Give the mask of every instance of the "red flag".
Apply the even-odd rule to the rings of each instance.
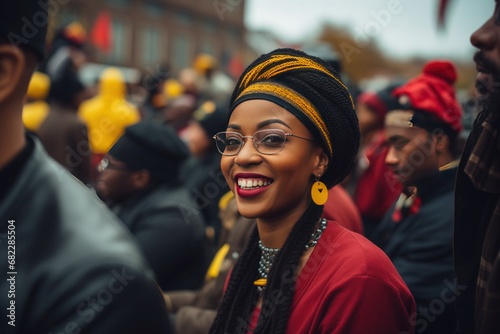
[[[230,60],[228,66],[228,71],[230,75],[234,78],[238,79],[243,72],[244,72],[245,68],[243,62],[239,56],[232,56]]]
[[[95,22],[91,32],[90,41],[100,50],[104,53],[110,53],[112,46],[112,21],[110,16],[108,12],[102,11],[98,16]]]

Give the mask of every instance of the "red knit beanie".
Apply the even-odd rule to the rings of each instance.
[[[453,85],[456,81],[457,77],[457,72],[453,62],[442,60],[444,61],[430,61],[425,65],[421,74],[394,91],[394,95],[399,98],[399,102],[403,105],[409,102],[409,109],[422,112],[429,113],[448,126],[457,134],[463,129],[462,124],[462,112],[461,107],[456,98]]]

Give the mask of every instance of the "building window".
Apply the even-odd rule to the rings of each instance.
[[[114,7],[119,8],[128,8],[131,4],[131,0],[105,0],[105,2]]]
[[[105,62],[116,65],[124,64],[129,60],[130,46],[130,39],[129,35],[130,35],[129,27],[126,23],[126,21],[113,17],[112,20],[112,42],[111,51],[108,53],[103,53],[102,51],[98,51],[98,58]]]
[[[177,34],[174,39],[174,43],[172,49],[174,53],[173,58],[173,63],[174,67],[178,69],[182,69],[191,65],[191,61],[190,46],[191,41],[187,34]]]
[[[177,22],[183,25],[188,25],[192,23],[192,19],[191,15],[187,12],[183,11],[179,11],[175,14],[175,18]]]
[[[143,65],[151,65],[159,63],[160,57],[160,34],[159,30],[153,27],[147,27],[142,30],[141,37],[140,41],[141,45],[139,49],[141,53],[141,57]]]
[[[240,40],[242,38],[242,34],[240,29],[236,27],[231,27],[226,31],[228,31],[228,35],[230,39],[236,40]]]
[[[159,3],[151,2],[146,2],[142,4],[142,10],[148,15],[152,17],[159,18],[163,18],[166,14],[166,10],[165,6]]]
[[[210,54],[208,55],[216,56],[216,46],[214,42],[215,41],[205,38],[204,38],[201,45],[201,53]]]
[[[210,20],[207,20],[203,22],[203,29],[205,33],[214,33],[216,29],[216,24],[215,22]]]

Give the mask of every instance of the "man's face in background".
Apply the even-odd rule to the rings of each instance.
[[[478,50],[474,57],[478,73],[476,84],[476,89],[479,100],[480,110],[489,109],[495,112],[500,112],[500,7],[497,1],[495,1],[495,9],[493,15],[477,30],[471,35],[471,42]]]

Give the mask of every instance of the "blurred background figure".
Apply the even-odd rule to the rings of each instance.
[[[226,106],[219,105],[214,101],[205,101],[193,114],[193,118],[185,129],[180,134],[181,138],[185,141],[192,155],[183,166],[181,176],[198,206],[203,213],[207,227],[207,235],[212,242],[214,248],[218,243],[221,230],[221,224],[219,216],[219,208],[218,203],[221,198],[229,189],[220,169],[220,163],[221,155],[217,150],[213,136],[217,133],[226,130],[227,120],[227,111]]]
[[[155,273],[158,284],[163,290],[196,289],[200,287],[204,277],[209,257],[205,252],[205,225],[202,215],[193,204],[192,197],[183,182],[179,181],[179,174],[182,164],[189,155],[188,149],[172,128],[150,121],[144,121],[126,128],[125,132],[111,148],[101,161],[99,178],[96,188],[97,193],[108,205],[135,237],[139,246]]]
[[[214,100],[219,102],[228,100],[231,93],[234,87],[235,82],[230,77],[219,70],[215,57],[204,53],[197,55],[194,61],[193,67],[201,79],[201,90],[200,94],[204,100]]]
[[[200,92],[202,84],[199,77],[194,69],[189,68],[185,68],[180,71],[178,78],[178,84],[171,81],[169,87],[173,95],[164,111],[164,123],[169,125],[175,129],[177,133],[182,132],[188,125],[192,117],[194,111],[201,102]]]
[[[70,57],[60,64],[60,65],[54,73],[49,93],[50,112],[39,128],[37,133],[48,154],[55,160],[67,169],[77,178],[85,184],[91,185],[91,154],[88,139],[88,134],[86,125],[77,115],[78,109],[81,103],[89,97],[89,91],[79,79],[77,71]]]
[[[377,91],[364,91],[358,96],[356,106],[361,135],[360,149],[358,153],[357,163],[349,179],[349,186],[352,190],[354,200],[361,214],[366,235],[369,236],[401,192],[401,185],[385,162],[388,150],[384,128],[384,122],[387,111],[397,108],[397,100],[391,94],[401,83],[393,83]]]
[[[159,122],[163,122],[163,114],[167,104],[166,85],[165,87],[166,82],[169,77],[169,70],[167,64],[162,64],[154,74],[148,74],[143,77],[142,84],[147,93],[145,102],[140,106],[141,118],[144,120],[151,120]]]
[[[91,166],[93,174],[92,180],[96,180],[96,168],[104,156],[118,139],[124,132],[126,127],[140,121],[140,114],[136,106],[130,103],[126,99],[127,88],[124,77],[121,71],[116,68],[111,67],[104,70],[100,76],[97,95],[81,104],[78,111],[78,114],[88,127],[90,147],[92,154]]]
[[[180,136],[186,143],[192,155],[183,166],[181,176],[203,214],[207,227],[207,234],[212,242],[214,248],[218,242],[221,230],[221,226],[218,203],[221,198],[229,189],[220,169],[221,154],[217,150],[213,136],[217,133],[226,130],[227,120],[227,111],[225,105],[219,105],[214,101],[206,101],[193,113],[193,118],[185,129],[181,132]]]
[[[174,99],[178,97],[184,93],[184,88],[181,83],[177,79],[171,78],[165,81],[164,89],[164,93],[166,97],[167,101],[167,103],[169,103]]]
[[[232,192],[227,192],[219,202],[219,212],[222,225],[222,231],[218,250],[213,259],[207,272],[203,286],[197,290],[169,291],[164,294],[165,301],[173,323],[175,327],[175,332],[179,334],[207,334],[216,315],[216,311],[222,297],[227,276],[246,245],[251,233],[255,227],[255,220],[243,218],[239,215]]]
[[[87,41],[87,32],[83,25],[79,21],[74,21],[56,30],[55,35],[49,48],[49,52],[47,58],[40,64],[40,68],[39,70],[49,75],[51,79],[58,76],[58,72],[65,63],[70,62],[73,69],[78,73],[79,71],[87,61],[87,57],[84,50],[85,45]]]
[[[453,254],[453,225],[454,185],[458,164],[456,148],[456,140],[462,129],[461,118],[462,111],[455,94],[454,84],[458,78],[454,64],[448,61],[430,61],[424,67],[421,74],[395,90],[399,105],[388,110],[385,120],[386,137],[388,145],[388,152],[385,160],[403,186],[401,194],[371,235],[371,240],[389,256],[414,297],[417,307],[416,321],[416,333],[450,334],[455,333],[456,320],[455,309],[456,291],[454,285]],[[376,195],[378,189],[373,189]]]
[[[39,127],[47,116],[50,110],[50,106],[46,100],[48,96],[50,88],[50,77],[42,72],[35,71],[31,79],[29,84],[24,107],[23,108],[23,122],[26,129],[31,132],[36,133]]]

